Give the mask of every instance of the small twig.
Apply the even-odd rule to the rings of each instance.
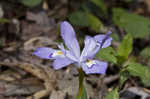
[[[104,78],[104,81],[102,81],[106,84],[108,84],[114,81],[119,79],[119,75],[113,75],[115,76],[111,76]]]

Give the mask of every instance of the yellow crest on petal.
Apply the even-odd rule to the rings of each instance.
[[[62,51],[56,51],[55,53],[54,51],[53,57],[58,56],[64,55]]]
[[[86,64],[89,68],[93,66],[92,65],[96,64],[94,60],[88,60],[86,63]]]

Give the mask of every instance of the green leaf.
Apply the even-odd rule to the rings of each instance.
[[[41,0],[21,0],[21,4],[22,3],[26,6],[30,7],[34,7],[38,5],[43,1]]]
[[[104,28],[103,24],[97,17],[90,13],[87,13],[89,25],[91,29],[92,29],[96,32],[99,32],[101,28],[102,30]]]
[[[71,13],[68,17],[70,22],[74,25],[81,26],[88,26],[93,30],[96,32],[98,32],[102,29],[104,28],[103,25],[103,24],[97,17],[90,13],[85,11],[86,12],[82,11],[78,11]]]
[[[129,71],[122,71],[120,74],[120,85],[121,87],[124,83],[130,76],[128,72]]]
[[[126,11],[120,8],[114,8],[113,11],[113,22],[119,27],[123,29],[128,33],[130,34],[135,38],[142,38],[146,37],[150,35],[150,20],[142,16],[136,14],[130,13],[129,13]]]
[[[150,73],[150,68],[147,66],[142,65],[138,63],[133,62],[129,64],[126,69],[130,74],[130,75],[139,77],[144,85],[146,86],[150,86],[150,75],[149,77]]]
[[[120,39],[118,35],[119,34],[113,33],[112,32],[111,36],[113,39],[113,41],[118,42],[120,41]]]
[[[87,93],[85,87],[83,85],[83,93],[81,97],[81,99],[89,99],[87,97]]]
[[[106,47],[108,48],[104,48],[99,51],[96,56],[97,57],[105,61],[112,62],[113,63],[117,63],[116,53],[112,47]]]
[[[11,21],[5,18],[0,18],[0,23],[9,23]]]
[[[105,5],[103,0],[90,0],[90,1],[100,8],[106,16],[107,13],[107,9],[106,5]]]
[[[117,52],[118,56],[119,63],[120,61],[121,63],[125,61],[128,57],[132,50],[132,44],[133,40],[131,35],[127,34],[129,35],[126,35],[123,39],[123,40],[118,48]]]
[[[82,99],[88,99],[86,89],[83,84],[83,92],[81,98]],[[77,96],[74,98],[77,99]]]
[[[88,26],[89,25],[88,20],[87,14],[83,11],[78,11],[71,13],[68,17],[70,22],[74,25],[81,26]]]
[[[106,99],[119,99],[118,88],[115,88],[115,89],[107,94]]]
[[[149,62],[150,60],[150,47],[148,47],[144,48],[140,53],[140,57],[141,55],[143,59],[144,58],[148,60]]]

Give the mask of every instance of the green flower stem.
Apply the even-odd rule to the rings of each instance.
[[[80,68],[78,71],[79,71],[79,86],[77,99],[81,99],[81,97],[83,93],[83,83],[85,75],[84,71]]]

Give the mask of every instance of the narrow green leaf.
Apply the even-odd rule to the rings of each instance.
[[[132,50],[132,44],[133,40],[132,36],[128,34],[129,35],[126,35],[123,39],[123,40],[118,48],[117,52],[118,56],[118,59],[122,61],[120,61],[121,63],[127,59]]]
[[[131,63],[130,63],[126,69],[127,69],[130,74],[130,75],[140,77],[141,80],[145,86],[150,86],[150,75],[149,77],[150,73],[150,68],[147,66],[142,65],[138,63],[133,62]]]
[[[26,6],[30,7],[34,7],[38,5],[43,1],[41,0],[21,0],[21,4],[22,3]]]
[[[90,13],[87,13],[89,25],[91,29],[92,29],[96,32],[99,32],[100,30],[100,29],[104,28],[103,24],[97,17]]]
[[[88,20],[87,14],[83,11],[78,11],[71,13],[68,17],[70,22],[74,25],[81,26],[88,26],[89,25]]]
[[[87,93],[85,88],[83,84],[83,93],[81,97],[81,99],[89,99],[87,97]]]
[[[119,99],[118,88],[115,88],[115,89],[107,94],[106,99]]]
[[[88,99],[86,89],[83,84],[83,92],[81,98],[82,99]],[[77,99],[77,96],[74,98]]]
[[[116,53],[112,47],[106,47],[108,48],[104,48],[99,51],[96,56],[97,57],[103,60],[114,63],[117,63]]]
[[[132,13],[130,13],[121,8],[114,8],[113,11],[113,22],[119,27],[123,29],[128,33],[130,34],[135,38],[142,38],[146,37],[150,35],[150,26],[149,28],[150,24],[150,20],[142,16]]]

